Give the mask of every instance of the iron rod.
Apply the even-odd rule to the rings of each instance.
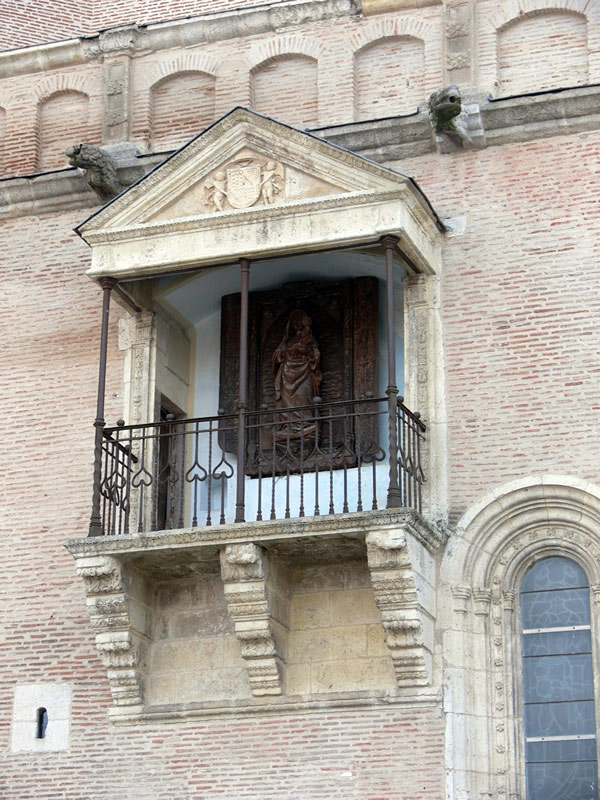
[[[236,511],[235,522],[243,522],[245,518],[245,469],[246,447],[246,423],[248,380],[248,316],[249,294],[249,278],[250,262],[246,259],[240,259],[241,281],[240,332],[239,396],[239,412],[238,433]]]
[[[93,484],[92,510],[89,528],[89,536],[97,536],[102,535],[102,522],[100,510],[101,496],[103,430],[105,426],[104,413],[107,355],[109,318],[110,300],[111,291],[117,282],[112,278],[102,278],[101,283],[103,290],[102,324],[101,336],[96,418],[94,423],[95,433]]]
[[[385,251],[386,263],[387,334],[388,364],[388,385],[386,391],[388,399],[389,456],[389,483],[387,501],[387,508],[401,507],[401,494],[398,483],[398,473],[397,452],[398,448],[397,433],[397,399],[398,393],[396,373],[396,343],[394,289],[393,277],[394,253],[398,244],[398,238],[390,235],[381,238],[381,243]]]

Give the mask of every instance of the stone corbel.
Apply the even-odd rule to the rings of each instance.
[[[429,685],[432,680],[432,666],[435,612],[435,569],[434,554],[444,542],[443,537],[417,523],[395,530],[371,532],[366,537],[368,563],[376,602],[381,614],[387,645],[390,650],[399,687]]]
[[[225,547],[221,552],[221,571],[229,613],[233,621],[236,635],[241,645],[241,653],[246,663],[252,694],[258,696],[282,694],[282,662],[273,631],[273,621],[269,607],[267,585],[269,566],[266,554],[255,544],[233,544]]]
[[[81,557],[76,561],[77,571],[84,583],[90,620],[96,635],[96,645],[107,673],[115,706],[142,706],[145,666],[147,659],[149,621],[143,613],[134,613],[128,589],[128,581],[122,565],[114,557]]]

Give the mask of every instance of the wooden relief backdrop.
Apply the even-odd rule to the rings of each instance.
[[[322,377],[320,391],[323,402],[363,399],[369,393],[377,395],[378,310],[378,283],[376,278],[363,277],[330,283],[307,281],[286,284],[278,290],[249,293],[249,386],[248,411],[258,410],[264,403],[270,410],[276,407],[273,362],[273,353],[281,342],[292,311],[299,308],[312,319],[312,334],[318,342]],[[220,407],[228,414],[236,412],[238,399],[240,294],[223,296],[222,303],[220,378]],[[228,432],[224,437],[224,448],[230,452],[236,451],[236,436]]]

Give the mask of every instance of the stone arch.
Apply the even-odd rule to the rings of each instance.
[[[297,35],[292,35],[273,38],[254,46],[245,57],[250,74],[268,62],[279,57],[298,56],[306,56],[318,62],[323,52],[321,44],[316,39],[310,39]]]
[[[215,77],[205,72],[189,70],[166,75],[150,87],[148,112],[149,136],[152,149],[156,151],[174,149],[184,144],[211,124],[215,116]]]
[[[37,121],[36,132],[37,146],[36,169],[40,171],[56,170],[68,166],[68,160],[65,150],[71,145],[78,142],[95,143],[90,131],[89,108],[89,97],[87,93],[69,88],[56,91],[39,102],[37,109]]]
[[[91,97],[95,94],[96,82],[93,76],[80,72],[74,72],[70,73],[58,73],[54,75],[48,75],[35,85],[33,90],[38,104],[46,102],[54,95],[60,92],[77,92]]]
[[[482,14],[479,26],[479,56],[480,84],[499,94],[508,95],[576,85],[597,81],[600,74],[600,59],[597,54],[600,37],[600,8],[580,0],[509,0],[498,8]]]
[[[319,120],[319,87],[318,62],[316,57],[303,52],[286,52],[270,56],[255,66],[250,73],[250,89],[251,107],[258,112],[298,127],[317,127]],[[297,91],[300,86],[302,91]]]
[[[569,476],[538,476],[507,484],[490,493],[468,510],[458,524],[456,533],[442,563],[441,586],[452,612],[448,611],[445,623],[444,660],[446,677],[457,667],[461,685],[447,679],[448,739],[453,752],[448,791],[451,796],[459,796],[462,791],[473,797],[488,791],[493,797],[508,800],[509,796],[524,796],[524,767],[520,716],[520,655],[516,625],[519,587],[526,570],[538,560],[553,555],[563,555],[580,564],[587,573],[595,606],[600,603],[600,487]],[[596,638],[600,630],[597,613],[595,619]]]
[[[354,81],[354,107],[356,120],[365,120],[386,117],[414,112],[425,98],[425,44],[423,39],[413,36],[403,35],[380,38],[365,45],[354,53],[353,77]],[[379,75],[376,83],[372,79],[373,74]]]

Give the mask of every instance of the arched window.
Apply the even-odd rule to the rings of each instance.
[[[527,800],[595,800],[598,796],[596,735],[589,582],[584,570],[572,560],[561,557],[547,557],[531,567],[523,580],[520,597],[521,605],[524,718]]]

